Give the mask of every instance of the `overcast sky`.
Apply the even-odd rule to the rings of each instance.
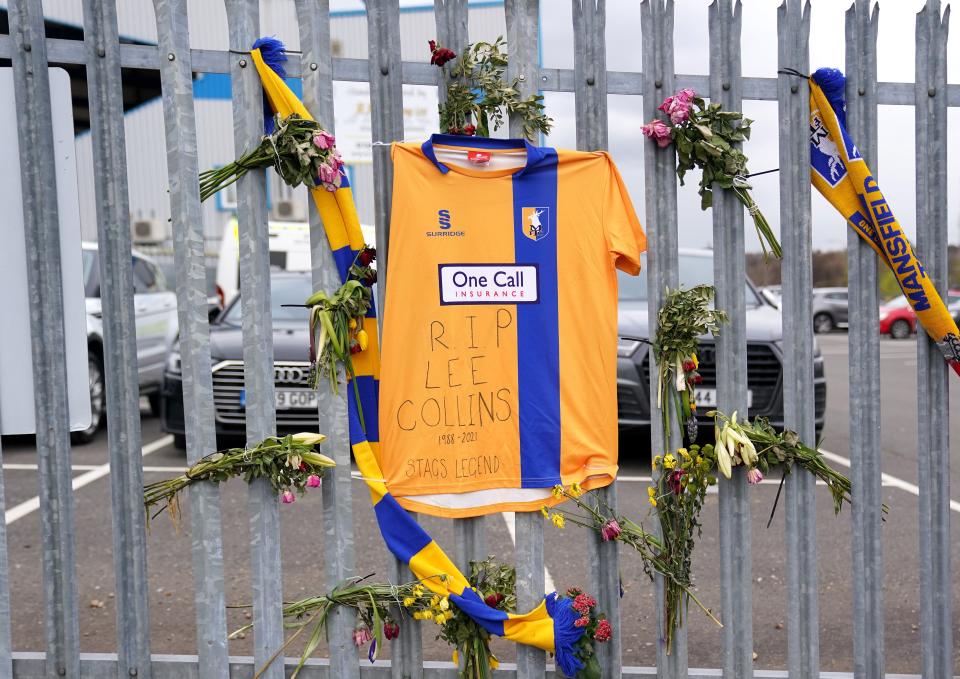
[[[879,160],[872,169],[897,216],[912,238],[915,233],[915,193],[916,179],[913,107],[881,106],[879,110]],[[915,16],[924,4],[923,0],[884,0],[880,3],[878,68],[880,81],[911,82],[914,75]],[[610,150],[625,177],[638,213],[643,217],[642,103],[639,97],[611,96],[609,103]],[[777,59],[776,10],[781,0],[743,0],[742,61],[743,76],[776,77]],[[707,0],[676,0],[675,25],[675,58],[677,74],[708,74]],[[607,0],[607,66],[610,70],[641,71],[640,0]],[[813,0],[811,12],[811,67],[830,66],[844,68],[844,12],[852,3],[845,0]],[[540,0],[544,67],[573,68],[573,37],[570,1],[563,0]],[[750,101],[744,103],[744,113],[755,120],[752,139],[744,148],[752,172],[778,167],[777,103]],[[711,216],[699,210],[698,173],[694,173],[679,193],[680,240],[691,246],[709,245],[712,240]],[[812,198],[814,249],[841,249],[846,247],[846,227],[832,207],[816,193]],[[556,121],[548,144],[568,148],[575,147],[573,94],[546,93],[547,113]],[[949,182],[948,199],[950,242],[960,244],[960,153],[949,153]],[[756,200],[775,229],[779,231],[779,181],[776,173],[754,179]],[[948,54],[948,80],[960,84],[960,38],[952,38]],[[955,148],[960,131],[960,109],[949,109],[949,136]],[[354,0],[332,0],[335,8],[360,7]],[[751,227],[747,232],[747,249],[760,249]],[[423,0],[411,0],[402,4],[423,4]],[[954,25],[953,36],[960,28]]]

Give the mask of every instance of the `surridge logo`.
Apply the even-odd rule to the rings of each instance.
[[[522,234],[533,241],[539,241],[546,237],[550,232],[550,214],[549,207],[523,207],[521,210]]]
[[[441,229],[450,229],[452,225],[451,224],[451,219],[449,210],[445,209],[441,209],[438,211],[439,227]]]
[[[439,209],[437,213],[438,226],[439,230],[433,231],[427,231],[425,235],[428,237],[461,237],[465,236],[465,232],[461,230],[453,230],[452,217],[449,209]]]

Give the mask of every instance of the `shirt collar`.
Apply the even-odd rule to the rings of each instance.
[[[488,149],[526,149],[526,164],[512,176],[519,176],[534,166],[545,156],[542,149],[529,143],[526,139],[503,139],[445,134],[434,134],[420,146],[424,156],[428,159],[444,174],[448,173],[451,169],[446,165],[438,160],[434,149],[435,145],[457,146],[462,148],[483,150]]]

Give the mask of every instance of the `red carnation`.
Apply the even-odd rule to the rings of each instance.
[[[503,601],[505,597],[502,593],[496,592],[485,597],[485,603],[489,606],[493,608],[497,608],[502,601]]]
[[[456,57],[456,53],[449,49],[438,45],[434,40],[430,40],[428,43],[431,53],[431,64],[441,67]]]
[[[600,620],[594,633],[594,640],[600,642],[607,642],[612,636],[612,627],[609,621],[605,619]]]
[[[700,384],[703,380],[702,376],[698,373],[694,373],[690,378],[691,383],[696,384]]]
[[[689,373],[696,369],[696,364],[691,360],[689,359],[683,362],[683,370]]]
[[[352,354],[356,354],[361,353],[362,349],[359,344],[360,343],[355,342],[351,344],[350,349],[350,353]]]
[[[376,259],[376,249],[374,248],[366,247],[358,253],[357,262],[362,266],[367,266]]]
[[[387,640],[392,640],[398,638],[400,633],[400,628],[398,624],[392,621],[385,623],[383,628],[384,634]]]
[[[467,124],[463,129],[463,134],[469,136],[473,136],[476,131],[476,127],[472,124]]]

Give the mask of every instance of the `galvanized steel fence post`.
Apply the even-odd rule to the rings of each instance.
[[[608,117],[605,24],[605,0],[573,0],[574,48],[574,83],[577,149],[582,150],[606,150],[608,146]],[[597,531],[592,531],[588,539],[589,587],[595,592],[600,609],[604,611],[615,629],[620,629],[620,594],[619,543],[615,541],[604,542]],[[615,677],[621,675],[621,643],[619,634],[614,636],[609,643],[598,645],[597,654],[604,677]],[[595,491],[598,498],[615,510],[617,506],[617,487],[613,485]]]
[[[949,679],[953,674],[953,637],[950,517],[949,381],[951,372],[938,349],[922,328],[918,328],[918,477],[925,491],[919,495],[919,530],[921,669],[926,679]],[[916,194],[917,254],[942,296],[948,290],[947,137],[947,46],[949,7],[942,19],[939,0],[929,0],[916,18],[915,116],[916,120]]]
[[[812,235],[808,124],[809,118],[809,86],[805,79],[780,73],[777,85],[779,124],[780,231],[783,248],[782,275],[783,304],[784,426],[797,432],[803,441],[815,441],[814,345],[812,315]],[[819,676],[819,643],[818,570],[815,508],[816,479],[810,474],[794,473],[786,478],[785,510],[788,588],[787,601],[788,665],[791,677],[797,679]],[[809,72],[809,0],[785,0],[778,9],[778,69],[793,69],[801,73]]]
[[[116,6],[113,0],[83,0],[84,36],[87,47],[87,72],[97,212],[98,241],[104,345],[111,350],[102,353],[107,400],[108,437],[113,515],[113,555],[115,575],[118,670],[123,676],[138,676],[149,679],[151,675],[146,540],[142,493],[143,488],[136,325],[134,311],[134,283],[130,256],[131,244],[123,102]]]
[[[392,197],[393,172],[389,143],[403,140],[404,129],[402,91],[402,68],[400,51],[399,0],[385,0],[367,5],[368,53],[368,76],[370,85],[371,127],[373,142],[374,204],[377,250],[379,321],[382,327],[388,273],[390,220]],[[402,631],[399,638],[391,643],[393,661],[391,671],[394,679],[417,679],[423,675],[422,641],[419,622],[406,615],[400,622]],[[411,579],[410,571],[403,562],[391,557],[390,579],[397,583]]]
[[[203,228],[199,197],[197,144],[191,58],[186,0],[154,0],[157,27],[160,75],[161,79],[177,297],[184,422],[188,464],[193,464],[217,448],[208,320]],[[198,484],[189,488],[190,510],[190,528],[199,673],[204,677],[225,679],[229,676],[219,487],[209,484]]]
[[[505,0],[504,5],[509,59],[508,64],[508,79],[519,78],[519,95],[525,98],[538,92],[539,16],[539,0]],[[515,539],[515,561],[517,576],[516,586],[518,609],[525,611],[530,610],[539,604],[545,592],[544,545],[544,522],[539,513],[531,512],[514,513]],[[519,644],[517,650],[517,679],[531,679],[544,676],[546,664],[546,655],[542,650]],[[523,122],[514,116],[509,119],[509,133],[511,138],[523,138]]]
[[[882,676],[884,670],[882,528],[881,504],[883,499],[881,483],[882,448],[880,439],[879,346],[877,270],[877,255],[852,229],[848,229],[849,345],[850,440],[853,520],[852,559],[854,646],[854,672],[857,679]],[[868,166],[877,174],[877,48],[878,7],[867,0],[858,0],[846,13],[846,95],[848,128]]]
[[[713,186],[713,261],[717,308],[723,309],[729,314],[729,324],[725,326],[717,339],[716,363],[717,403],[719,409],[729,414],[736,410],[742,418],[748,415],[748,401],[746,353],[744,220],[743,207],[733,193]],[[724,679],[747,679],[753,674],[751,543],[750,508],[745,474],[737,469],[731,480],[720,478],[719,487],[720,587],[724,628]],[[742,110],[741,49],[741,7],[739,0],[713,0],[709,8],[710,100],[721,104],[724,110]]]
[[[0,522],[0,679],[10,679],[13,675],[11,651],[11,607],[9,585],[9,566],[7,550],[7,535],[6,522]],[[5,488],[2,468],[2,464],[0,464],[0,508],[6,508]],[[2,442],[0,442],[0,463],[2,462]]]
[[[276,433],[276,425],[269,247],[266,201],[266,178],[264,169],[249,172],[237,182],[237,217],[239,233],[240,293],[243,304],[242,318],[246,434],[248,446]],[[254,657],[257,667],[265,666],[283,642],[279,507],[278,496],[269,481],[257,478],[248,485],[248,504],[250,522],[251,574],[253,595]],[[233,51],[231,69],[235,155],[240,155],[258,144],[263,134],[262,85],[248,52],[260,33],[258,0],[226,0],[230,47]],[[282,663],[274,663],[262,673],[268,679],[281,679],[284,675]]]
[[[666,289],[674,290],[679,286],[676,152],[672,145],[662,149],[652,143],[644,142],[646,224],[648,243],[646,266],[648,297],[648,339],[652,340],[657,331],[659,310],[664,305]],[[649,121],[657,117],[657,108],[665,97],[673,94],[675,89],[673,32],[674,28],[674,0],[645,0],[641,5],[641,20],[643,59],[643,121]],[[663,626],[665,582],[661,575],[655,577],[659,627],[657,637],[657,665],[663,679],[686,679],[688,669],[687,634],[685,626],[675,633],[669,655],[664,641],[666,630]],[[674,405],[669,401],[658,408],[658,365],[651,347],[647,347],[649,372],[648,389],[650,407],[651,455],[661,454],[680,447],[682,434],[676,426],[672,426],[670,440],[665,442],[661,423],[665,408],[667,417],[674,418]],[[659,534],[659,525],[654,521],[653,527]]]
[[[66,380],[59,217],[56,196],[56,174],[47,52],[42,5],[32,0],[13,0],[8,7],[16,106],[18,111],[17,126],[28,284],[31,335],[33,339],[33,370],[37,455],[43,551],[42,566],[46,631],[46,677],[80,675],[73,502],[70,457],[70,440]]]
[[[321,384],[317,394],[319,421],[318,430],[329,437],[325,451],[338,465],[327,472],[322,488],[326,586],[329,588],[355,574],[354,530],[352,501],[351,452],[348,427],[346,389],[335,395],[327,384]],[[297,0],[296,7],[300,33],[303,102],[312,115],[331,133],[335,132],[334,117],[329,10],[328,0]],[[356,617],[352,610],[336,607],[330,613],[326,624],[331,676],[356,679],[360,676],[352,635]],[[312,283],[315,290],[335,291],[342,283],[319,214],[309,196]]]
[[[466,0],[434,0],[434,6],[437,42],[452,49],[459,54],[463,51],[468,43],[468,9]],[[454,520],[455,549],[454,561],[463,572],[469,576],[469,561],[485,558],[486,547],[484,516]],[[445,72],[438,68],[438,101],[445,101]]]

